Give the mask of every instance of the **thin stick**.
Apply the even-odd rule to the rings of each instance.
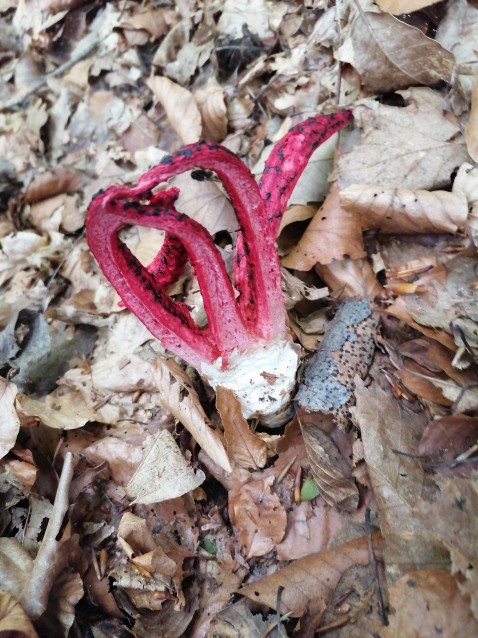
[[[379,612],[381,617],[382,625],[387,627],[389,623],[388,616],[385,607],[384,600],[379,578],[377,561],[375,555],[372,542],[371,524],[370,517],[371,513],[370,508],[366,508],[365,513],[365,522],[370,560],[374,577],[377,583],[377,590],[379,606]]]

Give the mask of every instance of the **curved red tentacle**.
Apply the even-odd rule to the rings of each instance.
[[[328,115],[319,115],[308,119],[291,128],[289,132],[275,145],[265,164],[264,171],[259,183],[260,192],[266,206],[267,216],[273,238],[275,239],[280,223],[295,185],[315,150],[332,135],[341,129],[350,121],[352,114],[351,110],[343,110],[334,114]]]
[[[199,224],[174,209],[173,203],[177,196],[177,188],[162,192],[162,207],[138,203],[137,192],[130,198],[117,199],[118,190],[125,196],[124,187],[113,187],[95,199],[90,207],[87,223],[87,238],[89,246],[109,281],[118,292],[125,303],[166,347],[198,367],[205,361],[211,363],[221,356],[227,361],[227,355],[237,348],[244,351],[251,342],[234,299],[234,293],[219,252],[208,232]],[[158,228],[177,238],[187,251],[198,278],[209,323],[207,328],[201,329],[194,323],[185,305],[177,302],[167,295],[152,275],[140,263],[118,237],[118,230],[126,224],[136,224]]]

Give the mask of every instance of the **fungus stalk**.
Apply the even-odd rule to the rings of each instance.
[[[87,242],[101,269],[124,303],[166,348],[197,368],[213,387],[222,386],[233,390],[241,402],[245,417],[270,417],[286,407],[293,392],[301,348],[292,342],[288,330],[281,286],[280,266],[275,244],[277,230],[293,189],[314,150],[350,120],[350,111],[342,111],[334,115],[311,118],[294,127],[273,149],[267,161],[259,185],[239,158],[224,147],[202,141],[185,147],[173,156],[166,156],[160,164],[143,175],[135,186],[112,186],[95,197],[90,205],[86,224]],[[208,231],[201,225],[175,208],[179,189],[154,190],[173,176],[193,169],[212,171],[217,175],[234,207],[239,225],[238,237],[234,249],[234,286],[230,280],[220,253]],[[117,235],[124,225],[137,225],[155,228],[165,233],[164,243],[152,263],[146,267],[140,263]],[[187,306],[167,294],[167,288],[180,277],[188,260],[197,276],[208,321],[206,327],[199,327],[193,320]]]

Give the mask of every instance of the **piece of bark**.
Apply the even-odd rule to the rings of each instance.
[[[298,407],[298,417],[311,465],[311,471],[318,485],[321,495],[327,503],[351,511],[357,508],[359,500],[358,489],[352,474],[350,464],[344,453],[353,441],[344,432],[349,424],[349,408],[354,404],[355,374],[364,379],[370,366],[375,346],[373,338],[377,325],[368,299],[345,301],[339,308],[334,319],[330,324],[316,354],[312,358],[305,371],[297,397]]]
[[[336,425],[342,428],[346,428],[350,417],[349,408],[353,403],[355,386],[354,381],[355,374],[364,378],[370,366],[375,347],[374,336],[378,321],[373,317],[370,302],[366,299],[346,300],[339,308],[328,328],[316,354],[312,357],[306,370],[296,399],[300,408],[310,411],[326,413],[332,415]]]

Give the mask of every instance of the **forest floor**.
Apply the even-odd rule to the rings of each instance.
[[[0,0],[0,496],[0,635],[32,637],[231,637],[467,637],[478,635],[478,203],[478,9],[475,1],[371,0],[180,0],[176,2],[75,0]],[[257,419],[244,420],[233,392],[213,389],[193,367],[171,356],[123,304],[92,256],[84,234],[88,207],[95,193],[116,184],[134,184],[144,172],[199,138],[226,146],[260,179],[270,149],[295,125],[312,116],[352,109],[350,123],[317,149],[292,194],[277,235],[289,329],[304,361],[333,340],[345,299],[368,307],[362,322],[347,323],[345,341],[331,350],[349,394],[340,411],[313,406],[314,385],[305,402],[293,401],[289,416],[272,429]],[[178,174],[167,183],[181,191],[175,206],[207,228],[230,271],[238,229],[235,208],[214,173]],[[155,228],[129,226],[121,237],[142,264],[152,263],[164,238]],[[200,321],[205,314],[195,270],[189,265],[167,291]],[[300,397],[311,377],[302,365],[296,382]]]

